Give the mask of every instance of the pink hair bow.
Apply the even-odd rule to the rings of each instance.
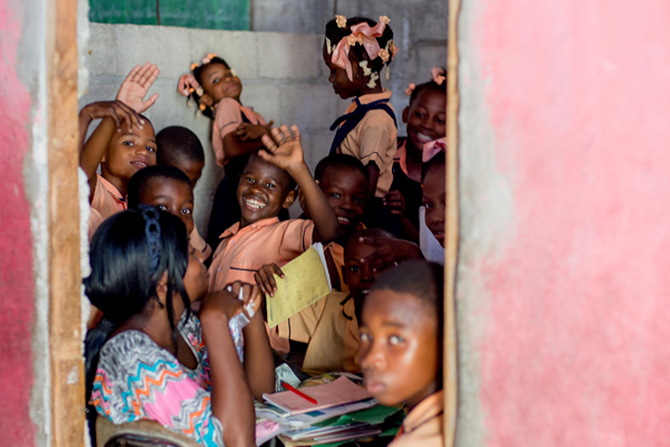
[[[351,34],[340,40],[334,50],[331,61],[334,65],[346,70],[347,76],[350,81],[353,81],[353,75],[351,63],[349,59],[349,54],[351,46],[359,42],[365,49],[370,59],[373,60],[379,56],[380,48],[376,38],[382,36],[386,25],[384,22],[380,21],[372,28],[365,22],[357,24],[351,27]]]
[[[446,138],[447,137],[425,143],[423,146],[422,157],[422,162],[427,162],[433,158],[434,156],[443,151],[446,151],[447,147],[446,142]]]
[[[446,79],[446,73],[445,69],[437,67],[434,67],[431,69],[432,79],[437,85],[442,85],[442,84]]]

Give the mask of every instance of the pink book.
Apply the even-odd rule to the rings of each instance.
[[[372,398],[372,395],[362,387],[357,385],[347,378],[343,376],[331,382],[314,386],[300,388],[299,391],[316,402],[314,403],[307,399],[292,391],[287,391],[263,395],[264,399],[269,403],[290,413],[291,415],[304,413],[356,402]]]

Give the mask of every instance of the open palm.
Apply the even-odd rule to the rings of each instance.
[[[160,72],[155,64],[148,62],[143,65],[135,66],[129,73],[123,82],[117,94],[116,99],[128,105],[138,113],[142,113],[151,107],[156,101],[159,95],[155,94],[145,100],[148,91],[158,76]]]
[[[296,165],[303,162],[304,158],[303,149],[301,143],[300,133],[298,127],[294,125],[289,129],[285,124],[280,127],[271,129],[271,136],[265,135],[262,137],[262,141],[269,153],[259,152],[260,157],[272,163],[281,168],[287,170]]]

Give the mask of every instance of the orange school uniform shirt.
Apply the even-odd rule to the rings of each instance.
[[[239,125],[244,122],[243,115],[249,120],[251,124],[266,124],[264,118],[252,109],[241,105],[238,101],[232,98],[223,98],[217,103],[215,116],[212,131],[212,147],[218,164],[223,166],[226,162],[225,146],[222,139],[228,134],[236,130]]]
[[[118,212],[123,211],[127,209],[127,204],[125,198],[118,190],[115,186],[99,174],[97,174],[97,180],[93,195],[91,202],[91,207],[98,211],[103,220]]]
[[[379,177],[375,197],[381,198],[387,194],[393,181],[392,166],[397,147],[397,129],[393,120],[385,110],[369,110],[360,122],[345,138],[338,148],[337,152],[351,155],[359,159],[365,165],[374,162],[379,169]],[[392,93],[385,89],[382,93],[363,95],[358,98],[361,104],[367,104],[378,100],[391,98]],[[345,113],[351,113],[358,107],[353,101]],[[389,107],[393,107],[388,102]]]
[[[411,411],[407,415],[402,424],[401,430],[397,436],[389,445],[389,447],[412,447],[416,446],[429,447],[444,447],[443,426],[444,391],[440,391],[429,396],[422,401]]]
[[[280,267],[304,252],[311,246],[314,226],[314,222],[310,220],[294,219],[280,222],[278,218],[274,217],[258,221],[240,229],[239,222],[230,227],[220,236],[222,240],[215,252],[209,269],[210,277],[210,291],[222,291],[226,285],[237,280],[255,284],[254,273],[264,265],[274,263]],[[289,333],[289,327],[288,322],[283,322],[269,332],[271,347],[281,353],[287,353],[289,349],[288,339]]]

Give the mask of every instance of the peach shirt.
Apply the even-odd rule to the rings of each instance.
[[[337,152],[351,155],[357,157],[365,166],[373,161],[379,169],[379,177],[375,197],[381,198],[387,194],[393,181],[392,166],[397,147],[397,129],[392,119],[385,110],[378,109],[368,111],[360,122],[345,138],[338,148]],[[385,89],[383,93],[363,95],[358,98],[362,105],[382,99],[390,98],[392,93]],[[356,109],[357,103],[353,102],[344,113],[350,113]],[[390,101],[388,105],[392,108]]]
[[[223,139],[227,134],[234,131],[243,121],[242,111],[252,124],[266,124],[264,118],[252,109],[241,105],[238,101],[232,98],[222,98],[216,106],[216,110],[212,132],[212,147],[218,164],[222,166],[226,163],[225,149]]]
[[[127,203],[122,195],[115,186],[99,174],[97,174],[97,180],[93,195],[91,202],[91,207],[98,211],[103,220],[118,212],[123,211],[127,209]]]
[[[429,396],[419,403],[413,410],[409,412],[402,424],[402,433],[389,444],[389,447],[411,447],[415,446],[430,447],[444,447],[443,425],[444,391],[440,391]]]
[[[275,263],[280,267],[307,250],[312,244],[314,222],[310,220],[294,219],[280,222],[277,216],[255,222],[240,229],[239,222],[230,227],[220,236],[222,240],[215,252],[209,269],[210,277],[210,291],[220,291],[228,284],[237,280],[255,284],[254,273],[263,265]],[[288,339],[289,333],[289,323],[285,321],[268,332],[272,348],[281,353],[287,353],[289,349]]]

